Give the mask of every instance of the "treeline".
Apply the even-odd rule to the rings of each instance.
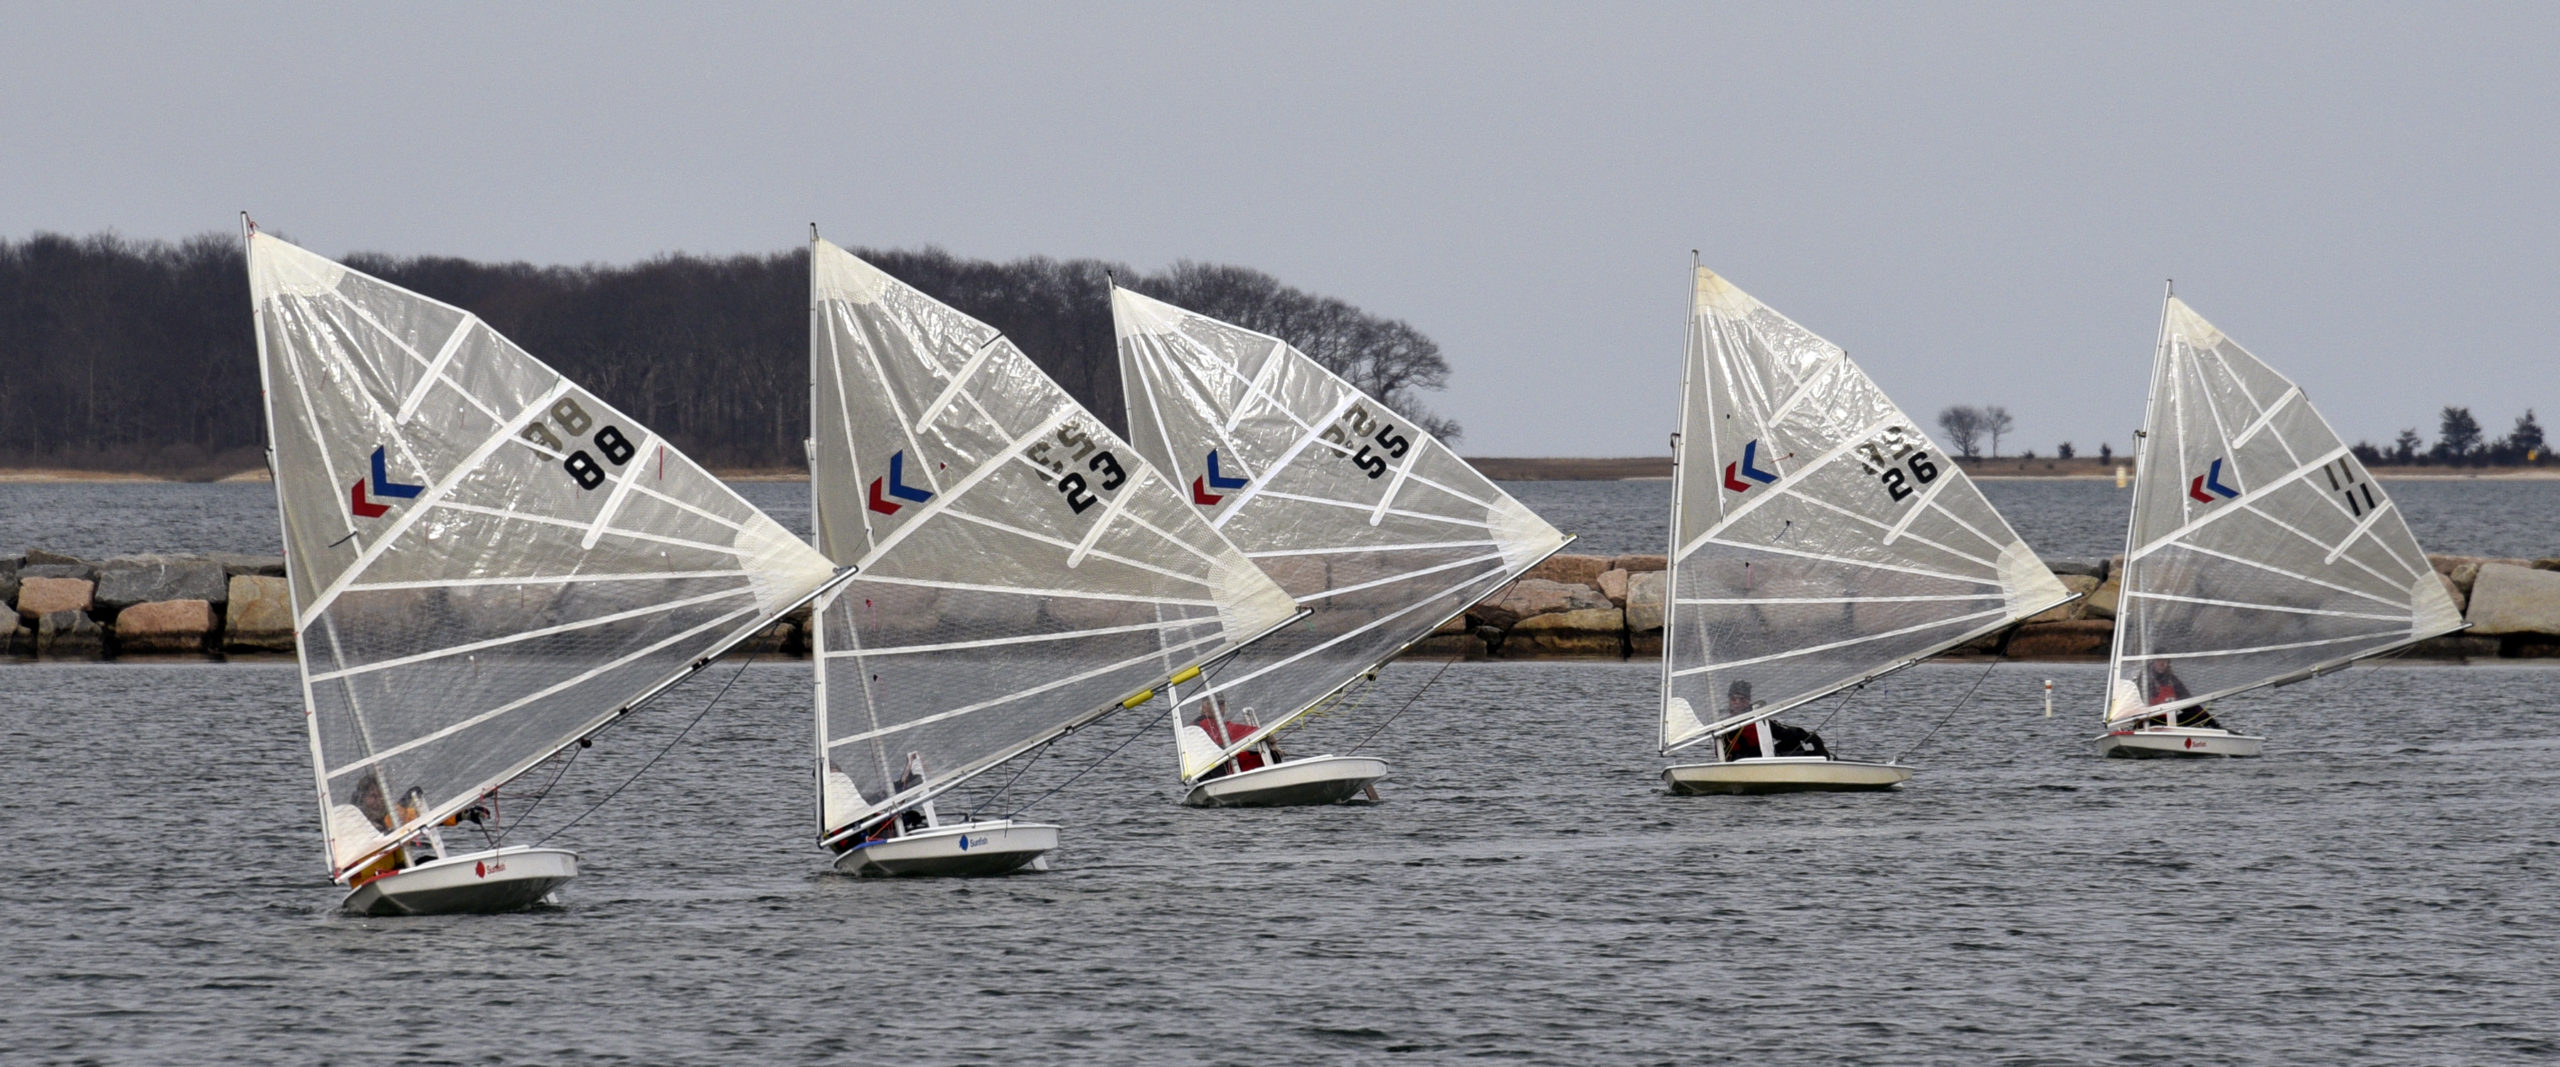
[[[2351,449],[2365,466],[2401,466],[2423,464],[2458,466],[2505,466],[2544,465],[2549,459],[2544,433],[2531,408],[2518,417],[2508,435],[2490,439],[2468,408],[2448,405],[2440,413],[2438,439],[2429,447],[2414,427],[2405,428],[2386,449],[2362,440]]]
[[[242,247],[236,236],[206,235],[176,243],[40,234],[23,241],[0,240],[0,466],[121,470],[205,477],[258,466],[262,419]],[[800,467],[807,420],[807,282],[805,251],[723,257],[667,256],[631,265],[541,266],[440,257],[348,256],[349,266],[474,312],[526,349],[653,427],[709,466]],[[1418,393],[1443,386],[1449,369],[1433,342],[1404,322],[1374,317],[1343,301],[1304,292],[1250,268],[1184,263],[1154,275],[1095,260],[966,261],[940,251],[855,251],[884,270],[1002,331],[1078,399],[1123,433],[1127,431],[1103,272],[1147,295],[1280,337],[1442,437],[1454,439],[1458,426],[1422,409]]]

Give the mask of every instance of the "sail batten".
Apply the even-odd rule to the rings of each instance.
[[[813,242],[813,505],[826,551],[864,571],[817,611],[819,840],[838,841],[976,777],[1165,684],[1167,678],[1285,623],[1296,609],[1286,594],[1190,508],[1174,481],[1075,402],[1004,336],[823,240]]]
[[[2072,599],[1961,469],[1839,348],[1700,267],[1695,272],[1670,535],[1660,747],[1667,753],[1900,669]]]
[[[1567,540],[1411,421],[1282,340],[1115,287],[1112,296],[1124,394],[1134,435],[1155,466],[1173,473],[1201,513],[1312,613],[1176,696],[1176,763],[1183,781],[1195,781],[1341,695],[1347,687],[1559,548]]]
[[[2167,715],[2184,708],[2317,673],[2462,627],[2462,619],[2397,508],[2295,384],[2235,343],[2174,296],[2165,297],[2132,516],[2104,715],[2111,723]]]
[[[338,878],[485,795],[744,640],[832,577],[825,560],[639,423],[573,384],[471,315],[253,231],[246,248],[275,483],[298,633],[297,650],[330,872]]]

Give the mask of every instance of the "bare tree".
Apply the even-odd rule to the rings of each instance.
[[[1992,456],[1995,460],[2000,454],[1999,442],[2002,436],[2013,428],[2013,419],[2004,407],[1993,405],[1981,408],[1981,431],[1990,435]]]
[[[1979,454],[1979,441],[1983,426],[1984,412],[1969,405],[1956,405],[1944,409],[1937,418],[1937,423],[1962,458],[1977,458]]]

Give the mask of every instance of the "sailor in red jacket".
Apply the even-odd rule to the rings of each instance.
[[[1203,702],[1201,712],[1192,725],[1200,729],[1222,750],[1248,738],[1258,729],[1252,709],[1246,708],[1241,719],[1231,720],[1225,715],[1224,700],[1213,697]],[[1285,758],[1270,739],[1266,738],[1261,742],[1240,752],[1231,759],[1202,778],[1208,778],[1257,769]]]

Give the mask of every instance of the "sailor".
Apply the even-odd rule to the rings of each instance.
[[[2191,693],[2174,672],[2170,659],[2164,658],[2150,659],[2143,685],[2146,705],[2153,706],[2188,699]],[[2197,705],[2180,711],[2175,717],[2175,726],[2221,729],[2205,705]],[[2165,725],[2170,717],[2163,716]]]
[[[1827,747],[1814,731],[1766,719],[1746,724],[1727,738],[1724,759],[1731,761],[1773,754],[1777,756],[1812,756],[1829,758]],[[1753,707],[1751,682],[1738,679],[1729,686],[1727,716],[1747,715]],[[1767,725],[1769,740],[1774,743],[1773,748],[1764,748],[1761,733],[1763,721]]]
[[[1252,734],[1259,728],[1254,710],[1249,707],[1244,710],[1240,719],[1232,720],[1225,714],[1225,701],[1220,697],[1213,695],[1202,703],[1200,714],[1191,725],[1199,729],[1221,750]],[[1286,759],[1271,738],[1266,739],[1242,751],[1203,777],[1216,777],[1253,770]]]

